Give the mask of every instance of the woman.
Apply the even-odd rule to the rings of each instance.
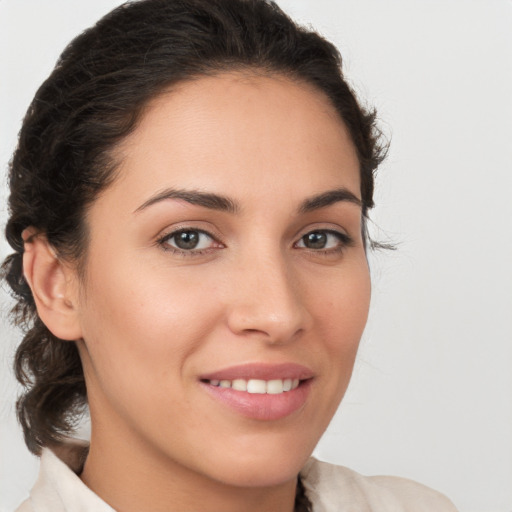
[[[27,114],[10,170],[10,218],[5,232],[15,253],[6,259],[3,272],[17,299],[16,318],[29,327],[16,356],[17,378],[28,387],[17,407],[29,449],[42,456],[41,475],[30,497],[18,510],[206,510],[315,510],[455,510],[445,497],[410,481],[388,477],[365,478],[349,470],[310,460],[310,454],[330,421],[347,387],[369,306],[366,219],[373,202],[373,174],[383,155],[372,113],[361,108],[342,76],[338,51],[318,35],[294,25],[275,5],[259,0],[143,0],[121,6],[71,43],[35,98]],[[82,446],[69,440],[74,424],[87,403],[91,417],[91,445]]]

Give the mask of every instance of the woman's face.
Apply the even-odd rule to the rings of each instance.
[[[346,129],[325,96],[310,87],[284,78],[231,74],[199,79],[182,85],[152,102],[135,131],[118,147],[119,177],[94,203],[87,214],[90,235],[85,277],[76,296],[78,321],[84,339],[78,343],[85,370],[92,421],[92,440],[105,454],[150,465],[233,485],[270,485],[294,479],[331,419],[347,387],[367,315],[370,296],[369,275],[361,233],[359,162]]]

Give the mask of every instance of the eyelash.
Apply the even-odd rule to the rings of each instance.
[[[213,235],[201,229],[193,228],[181,228],[164,235],[157,239],[157,243],[164,251],[168,251],[179,256],[186,257],[192,257],[204,255],[209,253],[213,250],[224,247],[222,243],[217,240]],[[327,229],[314,229],[301,236],[298,241],[294,243],[294,247],[297,247],[297,244],[303,241],[306,236],[313,234],[320,234],[331,235],[337,238],[339,243],[336,247],[324,249],[315,249],[304,247],[302,248],[314,254],[326,256],[340,254],[348,247],[352,246],[354,242],[352,238],[346,234],[335,230]],[[182,233],[190,232],[197,233],[204,235],[210,238],[214,243],[219,244],[219,247],[208,247],[204,249],[192,249],[188,250],[182,249],[169,245],[169,241]]]
[[[301,236],[299,240],[294,244],[295,246],[299,243],[303,241],[306,236],[314,234],[320,234],[331,235],[338,239],[338,245],[332,248],[326,248],[316,249],[305,247],[303,247],[311,253],[328,256],[333,255],[342,254],[347,247],[351,247],[354,243],[352,238],[348,235],[344,233],[335,230],[327,229],[315,229],[308,232]]]
[[[204,255],[210,253],[211,251],[221,247],[208,247],[204,249],[194,249],[186,250],[171,246],[169,241],[182,233],[188,233],[192,232],[209,237],[212,241],[222,246],[222,243],[217,240],[213,235],[204,230],[196,228],[181,228],[166,234],[165,234],[157,240],[157,244],[165,251],[168,251],[179,256],[186,257],[191,257]]]

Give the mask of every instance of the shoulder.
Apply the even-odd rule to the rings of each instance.
[[[341,509],[344,505],[349,510],[356,512],[430,512],[434,510],[438,512],[456,512],[455,507],[448,498],[436,491],[416,482],[403,478],[387,476],[375,476],[367,477],[347,468],[319,461],[311,457],[301,473],[302,480],[307,494],[313,505],[315,512],[333,512]]]
[[[78,476],[83,461],[88,449],[87,444],[79,442],[70,442],[52,450],[45,448],[42,453],[38,478],[30,493],[30,498],[24,501],[15,512],[41,512],[45,511],[58,512],[78,512],[87,510],[97,512],[114,512],[114,510],[82,482]]]
[[[15,512],[34,512],[34,509],[31,502],[30,498],[28,498],[19,505]]]

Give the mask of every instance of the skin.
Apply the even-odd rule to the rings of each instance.
[[[62,266],[48,289],[68,307],[67,326],[77,340],[85,372],[92,424],[91,448],[81,479],[119,512],[142,511],[292,511],[297,475],[332,418],[348,385],[370,302],[370,279],[361,232],[361,208],[356,201],[341,200],[306,212],[298,210],[305,200],[341,188],[360,198],[359,164],[349,133],[326,97],[310,86],[281,77],[229,73],[184,84],[151,101],[138,128],[115,150],[120,164],[115,182],[93,203],[87,215],[90,236],[84,280],[78,278],[71,267]],[[247,418],[211,397],[200,384],[199,376],[235,365],[259,363],[301,363],[314,373],[306,403],[289,416],[271,422]],[[147,202],[168,188],[224,195],[239,206],[236,212],[222,211],[176,199]],[[211,236],[201,235],[201,250],[174,252],[172,232],[184,228],[210,232]],[[325,249],[306,247],[303,237],[309,232],[341,232],[329,235]],[[60,334],[59,320],[49,319],[49,327]]]

